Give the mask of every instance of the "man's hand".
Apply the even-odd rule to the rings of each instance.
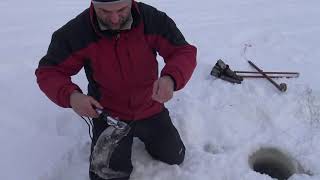
[[[153,90],[152,99],[160,103],[163,103],[168,101],[173,97],[174,87],[174,83],[173,79],[169,76],[164,76],[154,82],[153,86]]]
[[[98,101],[96,101],[93,97],[85,95],[77,91],[74,91],[70,96],[70,105],[72,108],[78,115],[93,118],[98,118],[99,116],[99,115],[94,108],[95,107],[100,109],[104,109],[103,108]]]

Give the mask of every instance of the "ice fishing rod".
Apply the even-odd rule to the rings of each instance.
[[[262,75],[270,82],[279,90],[282,92],[285,92],[287,89],[287,84],[283,83],[277,84],[279,83],[277,83],[273,80],[265,73],[258,67],[252,62],[249,60],[248,59],[248,63],[253,67]]]

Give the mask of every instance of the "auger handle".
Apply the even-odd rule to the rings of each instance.
[[[276,88],[282,92],[285,92],[287,89],[287,85],[284,83],[277,84],[279,83],[277,83],[273,80],[267,75],[259,68],[252,62],[249,60],[248,59],[248,63],[252,66],[262,75],[272,83]]]

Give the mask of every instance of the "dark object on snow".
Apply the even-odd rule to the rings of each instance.
[[[273,80],[259,68],[252,62],[250,61],[247,62],[253,67],[262,75],[272,83],[275,87],[282,92],[285,92],[287,89],[287,85],[284,83],[277,84],[279,83],[277,83]]]
[[[131,128],[129,125],[124,122],[115,119],[110,116],[105,112],[100,110],[97,110],[100,115],[99,119],[103,120],[110,126],[105,129],[99,137],[94,147],[93,152],[91,158],[90,171],[96,174],[100,177],[106,179],[127,177],[131,174],[125,172],[115,171],[111,169],[109,165],[111,156],[118,144],[129,132]]]
[[[243,80],[243,78],[239,76],[233,71],[230,69],[229,65],[225,64],[220,58],[212,69],[210,74],[216,77],[227,81],[233,83],[241,84],[241,83]]]

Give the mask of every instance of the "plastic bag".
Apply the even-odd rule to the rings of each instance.
[[[131,128],[129,125],[121,121],[119,121],[108,116],[104,116],[106,117],[105,119],[109,125],[109,127],[104,130],[99,137],[93,150],[91,157],[90,171],[91,171],[100,177],[106,179],[119,178],[126,177],[130,176],[130,174],[125,172],[117,171],[112,170],[109,165],[112,154],[119,143],[129,132]]]

